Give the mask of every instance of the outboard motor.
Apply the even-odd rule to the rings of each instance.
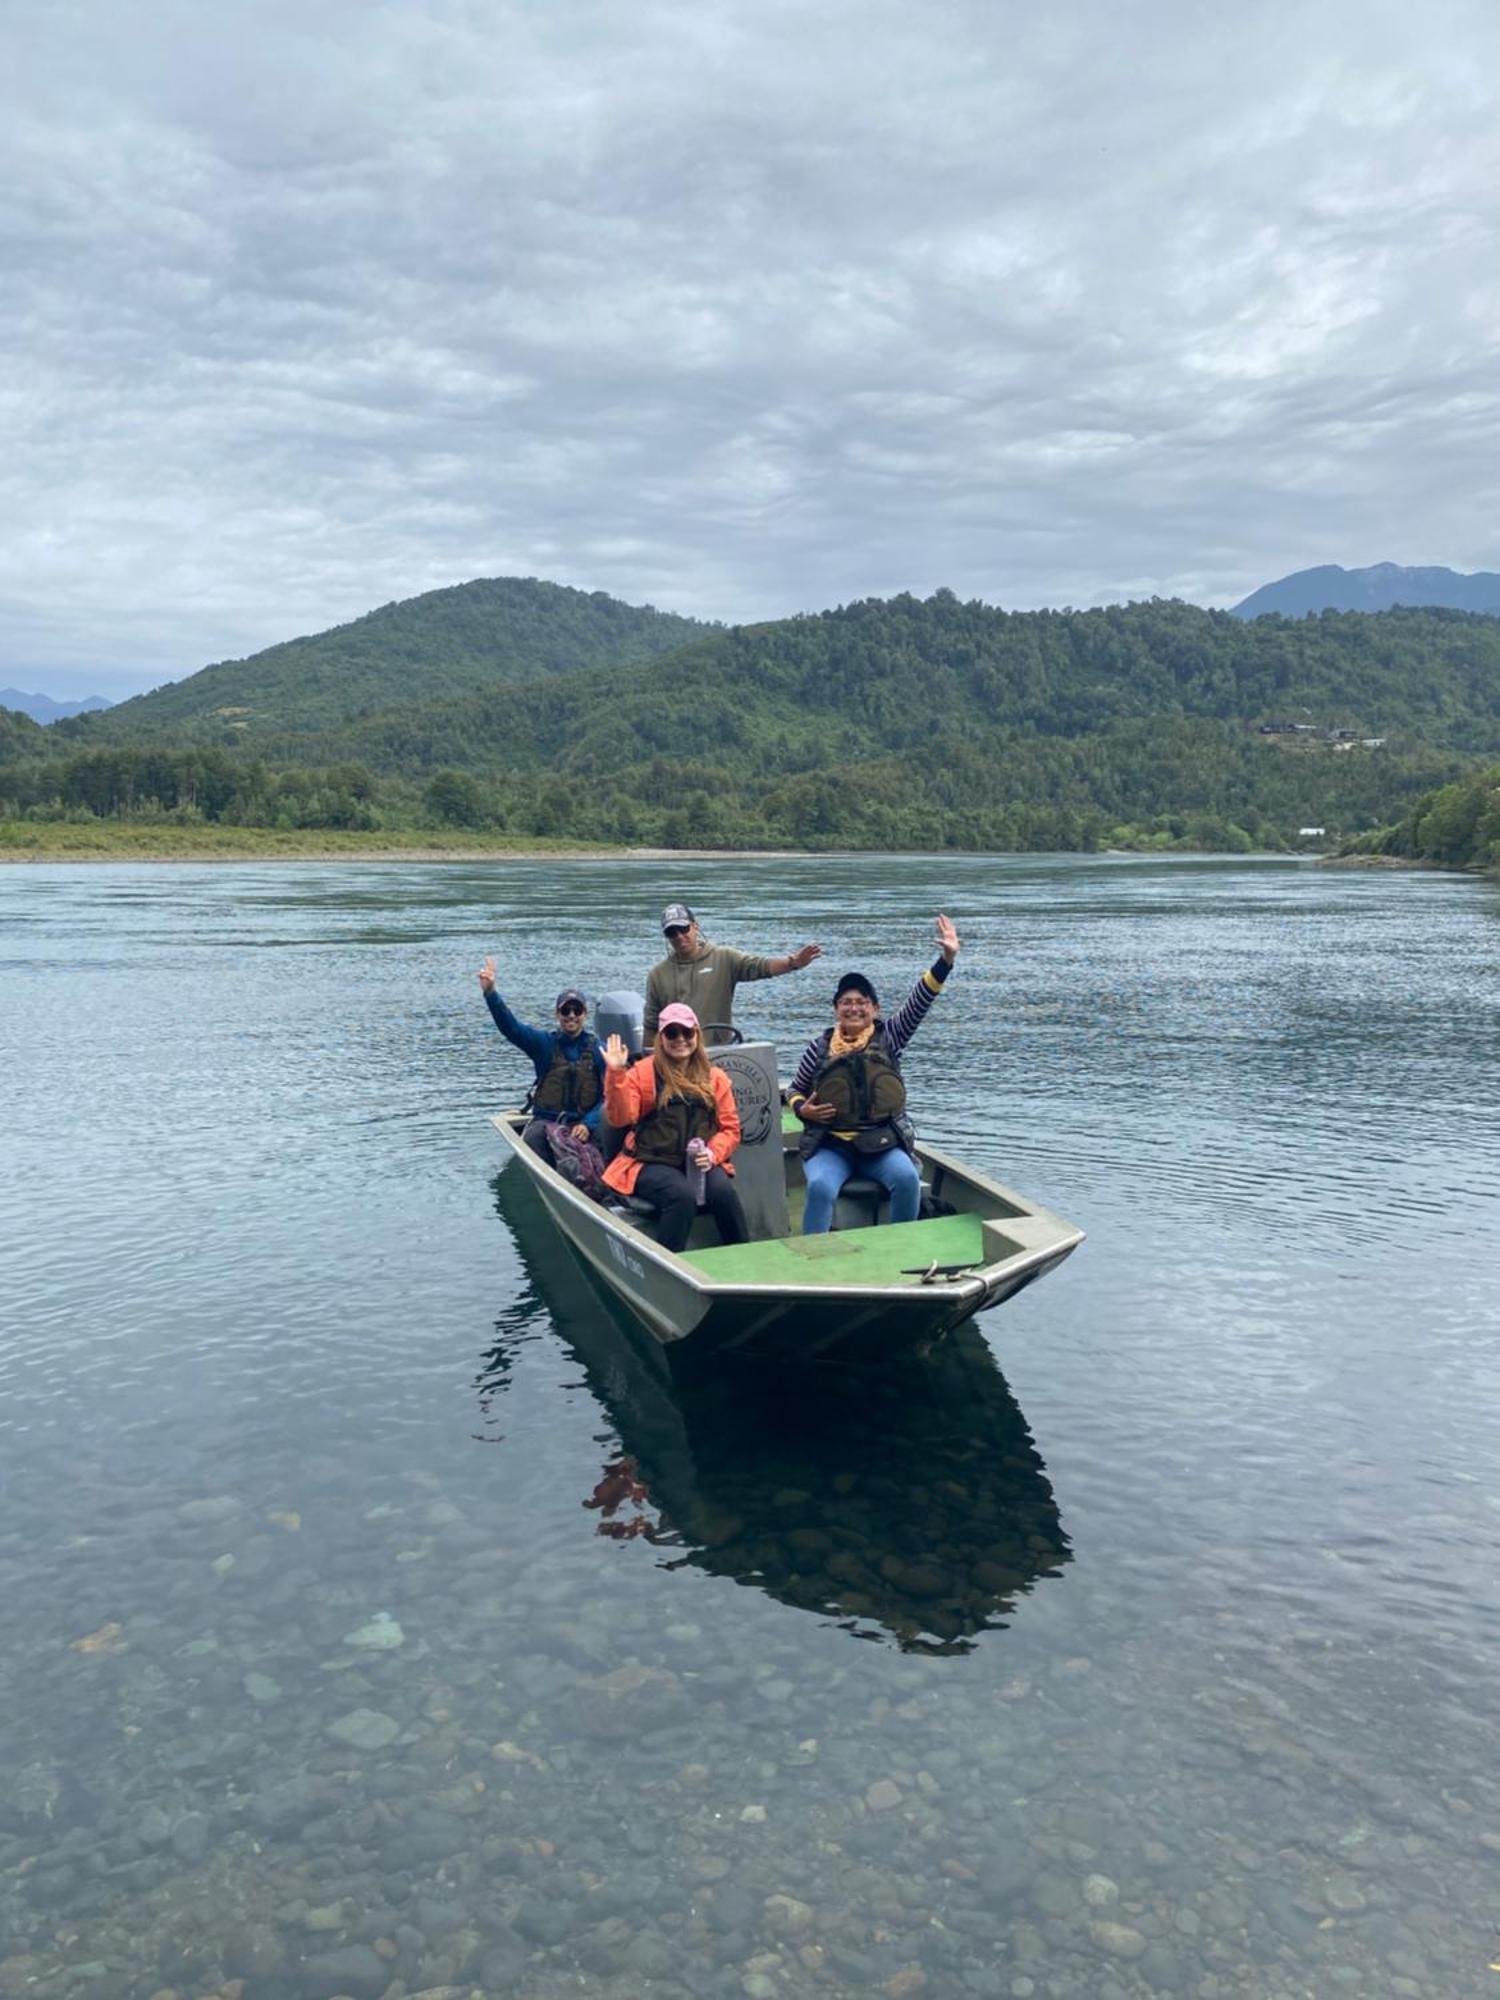
[[[643,1023],[644,997],[638,993],[622,990],[601,994],[594,1005],[594,1031],[601,1043],[613,1034],[621,1036],[632,1059],[644,1053]]]

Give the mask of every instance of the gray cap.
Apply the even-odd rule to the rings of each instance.
[[[664,933],[672,929],[690,927],[696,920],[691,909],[683,903],[674,903],[667,906],[662,914],[661,927]]]

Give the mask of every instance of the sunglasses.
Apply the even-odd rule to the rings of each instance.
[[[585,1013],[585,1008],[574,1005],[566,1005],[556,1010],[561,1018],[575,1018],[582,1017]]]
[[[674,926],[667,929],[665,933],[666,937],[670,939],[687,936],[690,926]]]
[[[691,1040],[696,1034],[697,1030],[685,1026],[671,1025],[660,1030],[662,1038],[668,1040]]]

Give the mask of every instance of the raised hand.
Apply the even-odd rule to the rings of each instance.
[[[623,1071],[629,1064],[629,1054],[623,1039],[617,1034],[611,1034],[603,1044],[602,1053],[606,1068],[613,1071]]]
[[[806,943],[789,956],[789,962],[792,967],[799,970],[804,968],[822,955],[822,947],[815,943]]]
[[[486,993],[493,991],[496,980],[496,972],[495,961],[493,957],[488,957],[480,970],[478,976],[482,991]]]
[[[961,941],[953,924],[946,915],[939,913],[936,919],[936,931],[939,950],[946,961],[951,967],[961,947]]]

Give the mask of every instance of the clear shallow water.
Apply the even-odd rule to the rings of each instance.
[[[13,869],[0,872],[0,1604],[0,1995],[209,1993],[238,1978],[250,2000],[424,1991],[641,1994],[1464,1995],[1494,1988],[1500,1815],[1493,1665],[1500,1626],[1497,1315],[1500,1201],[1500,894],[1482,883],[1276,864],[946,858],[895,862]],[[498,1165],[483,1113],[516,1097],[525,1066],[490,1029],[472,974],[493,949],[507,993],[535,1015],[562,983],[639,984],[661,902],[686,892],[719,938],[776,952],[814,936],[897,999],[922,962],[939,902],[966,938],[956,982],[914,1045],[908,1069],[919,1124],[1090,1229],[1072,1263],[907,1380],[663,1384]],[[831,987],[822,968],[742,993],[741,1017],[800,1047]]]

